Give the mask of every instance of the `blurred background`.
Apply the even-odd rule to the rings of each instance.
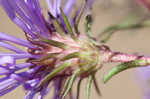
[[[118,24],[127,19],[131,16],[136,17],[132,19],[136,19],[137,21],[146,16],[148,17],[150,15],[150,11],[149,11],[141,5],[137,4],[135,0],[96,0],[96,3],[94,3],[92,11],[93,19],[92,32],[94,37],[98,37],[99,34],[107,27],[114,24]],[[101,90],[102,96],[98,96],[95,91],[93,87],[92,88],[91,99],[142,99],[143,97],[144,92],[145,88],[143,88],[140,79],[137,74],[137,70],[133,69],[125,71],[114,77],[106,84],[103,83],[103,76],[113,67],[117,65],[118,64],[114,64],[110,63],[112,64],[105,64],[103,68],[99,70],[96,77],[97,77],[99,86]],[[150,48],[149,44],[150,40],[150,28],[146,26],[146,28],[135,29],[116,32],[112,37],[106,44],[107,45],[112,49],[110,50],[124,52],[135,54],[135,53],[139,53],[139,55],[150,55]],[[0,7],[0,32],[8,33],[17,37],[24,38],[24,34],[22,30],[18,28],[15,24],[12,23],[2,9]],[[0,97],[0,99],[23,99],[25,92],[24,92],[22,87],[20,87],[6,95],[2,97]],[[85,99],[85,87],[86,86],[82,86],[82,93],[80,99]],[[43,12],[45,12],[47,8],[46,9],[45,3],[41,0],[41,5],[43,9]],[[80,29],[83,33],[84,31],[84,25],[81,20],[81,25]],[[46,99],[51,99],[52,91],[51,91],[49,95],[47,95]],[[0,47],[0,51],[8,51]],[[84,85],[85,81],[84,81],[83,85]]]

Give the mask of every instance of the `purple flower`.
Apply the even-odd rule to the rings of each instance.
[[[10,19],[19,27],[23,30],[26,36],[26,40],[21,39],[8,35],[4,33],[0,33],[0,46],[10,50],[13,53],[0,53],[0,96],[4,95],[21,85],[22,85],[27,93],[24,99],[34,99],[36,94],[38,94],[38,99],[42,99],[49,91],[51,86],[55,89],[54,99],[64,98],[67,93],[69,92],[76,77],[80,79],[84,78],[89,77],[89,82],[86,89],[90,89],[90,82],[93,80],[90,80],[94,75],[97,70],[97,66],[100,65],[98,59],[99,59],[98,54],[98,49],[96,44],[94,40],[90,38],[88,34],[80,34],[78,30],[78,25],[81,15],[90,8],[94,0],[85,0],[84,7],[81,6],[80,8],[75,10],[75,16],[68,17],[76,1],[74,0],[65,0],[64,6],[62,6],[62,0],[46,0],[49,10],[48,12],[49,18],[47,21],[42,14],[40,6],[38,0],[0,0],[0,4],[7,14]],[[24,47],[28,50],[26,51],[18,48],[10,44],[10,42]],[[16,62],[21,59],[27,60],[23,63]]]

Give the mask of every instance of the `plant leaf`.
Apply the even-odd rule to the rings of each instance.
[[[133,61],[127,62],[119,65],[110,70],[104,77],[104,83],[108,82],[108,80],[109,80],[114,76],[119,73],[123,71],[131,68],[140,67],[148,65],[148,62],[144,60],[135,60]]]
[[[72,38],[72,39],[76,40],[77,39],[74,34],[72,30],[72,27],[71,27],[67,17],[65,15],[62,9],[59,10],[61,10],[61,14],[65,24],[66,28],[70,34]]]
[[[88,80],[86,87],[86,99],[89,99],[90,98],[91,86],[93,78],[93,76],[91,75],[89,75]]]
[[[68,93],[72,87],[74,81],[77,75],[79,74],[80,70],[81,69],[77,69],[71,77],[71,79],[69,81],[67,88],[64,93],[62,97],[62,99],[66,98],[65,97]]]
[[[78,81],[77,90],[77,94],[76,99],[79,99],[80,93],[80,91],[81,83],[83,79],[81,79]]]
[[[59,66],[51,72],[40,82],[39,87],[41,87],[44,83],[48,81],[59,72],[66,68],[67,67],[71,65],[71,62],[65,62],[65,63]]]

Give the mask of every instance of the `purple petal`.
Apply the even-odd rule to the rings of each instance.
[[[13,90],[19,86],[19,84],[17,84],[9,88],[4,90],[1,92],[0,91],[0,96],[2,96],[8,93]]]
[[[57,8],[57,13],[58,15],[62,12],[60,10],[61,4],[61,0],[57,0],[57,5],[56,10]]]
[[[33,64],[29,63],[23,63],[21,64],[17,64],[12,66],[15,67],[19,69],[21,69],[33,66]]]
[[[8,79],[6,80],[5,80],[1,82],[0,83],[0,94],[4,92],[6,91],[7,93],[7,89],[8,90],[13,87],[19,84],[18,83],[16,80],[12,79]],[[2,94],[2,95],[3,95],[4,94]]]
[[[41,36],[50,36],[49,33],[49,32],[44,23],[41,23],[44,21],[40,19],[42,18],[39,18],[42,17],[41,12],[36,12],[36,9],[33,10],[32,8],[36,7],[36,8],[40,6],[37,6],[38,4],[35,5],[34,3],[39,3],[37,1],[32,3],[33,4],[32,7],[28,6],[28,3],[24,2],[27,0],[16,0],[16,2],[23,10],[25,14],[29,17],[30,17],[30,18],[35,25],[37,25],[38,29],[43,32],[39,33]],[[40,17],[39,16],[40,14]]]
[[[30,63],[21,63],[23,64],[19,64],[7,65],[7,69],[8,67],[9,69],[17,71],[25,68],[28,68],[34,65]]]
[[[48,93],[47,86],[48,88],[48,84],[47,82],[44,86],[43,84],[43,87],[41,91],[40,90],[40,95],[38,95],[38,99],[43,99],[46,94]]]
[[[7,65],[11,65],[15,64],[15,60],[14,57],[8,56],[4,56],[0,57],[0,65],[6,64]]]
[[[66,3],[64,7],[64,12],[68,17],[68,15],[70,12],[72,8],[75,3],[75,0],[66,0]]]
[[[95,0],[86,0],[86,3],[87,9],[90,9],[92,6]]]
[[[33,33],[32,33],[28,27],[23,21],[23,20],[16,15],[15,10],[13,7],[13,5],[12,7],[9,0],[1,0],[1,5],[11,20],[19,27],[25,31],[25,32],[34,37]]]
[[[10,5],[12,5],[12,6],[15,10],[15,11],[17,14],[22,20],[22,23],[23,21],[26,25],[27,23],[27,27],[29,30],[27,31],[32,31],[37,32],[35,28],[34,24],[30,18],[25,15],[21,9],[14,0],[14,2],[13,2],[9,0]],[[26,31],[27,34],[28,33],[32,36],[34,36],[33,33],[29,32]],[[24,31],[25,31],[24,29],[22,28]],[[17,17],[17,16],[16,15],[16,17]]]
[[[9,35],[5,33],[1,33],[0,31],[0,40],[4,40],[12,42],[26,47],[33,48],[35,47],[27,41],[14,37]]]
[[[37,92],[35,91],[28,91],[24,98],[25,99],[33,99],[33,98]]]
[[[23,81],[27,80],[19,75],[12,73],[14,74],[12,74],[9,76],[10,78],[15,80],[19,82],[25,82]]]
[[[150,82],[150,66],[146,66],[148,67],[137,68],[136,71],[137,69],[136,74],[136,82],[138,82],[143,90],[142,90],[144,97],[143,95],[144,99],[149,99],[150,97],[150,84],[149,86]]]
[[[46,27],[41,13],[40,8],[38,1],[39,0],[31,0],[33,1],[27,0],[14,0],[12,3],[12,0],[1,0],[1,4],[3,8],[8,15],[11,20],[17,25],[34,38],[35,38],[34,32],[35,33],[37,33],[42,36],[50,36],[49,33],[48,29]]]
[[[9,56],[16,58],[14,59],[18,59],[31,58],[36,58],[36,56],[26,53],[24,54],[25,53],[21,54],[23,53],[19,54],[7,53],[0,53],[0,57]]]
[[[0,66],[0,75],[4,75],[10,73],[10,70],[7,69],[2,66]]]
[[[54,0],[53,9],[55,10],[53,10],[56,16],[60,14],[60,12],[61,0]]]
[[[56,12],[53,8],[51,1],[52,0],[46,0],[46,2],[48,6],[50,13],[55,17],[57,17],[55,12]]]
[[[36,85],[38,85],[40,81],[38,81],[40,80],[36,78],[36,79],[26,81],[24,85],[25,90],[29,90],[33,89]]]
[[[10,50],[15,52],[18,53],[25,53],[25,52],[18,48],[7,43],[1,42],[0,41],[0,46]]]
[[[146,92],[145,92],[143,97],[141,98],[144,99],[150,99],[150,90]]]
[[[37,66],[33,68],[28,70],[27,73],[30,74],[31,74],[37,71],[40,67],[41,66]]]
[[[137,75],[139,79],[142,83],[146,83],[144,85],[147,83],[148,84],[150,83],[148,82],[150,79],[150,66],[146,66],[148,67],[137,68],[136,71],[137,69]]]

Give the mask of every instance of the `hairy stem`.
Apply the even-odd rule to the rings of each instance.
[[[114,52],[108,49],[107,50],[105,49],[101,49],[100,52],[102,53],[101,57],[103,58],[101,58],[104,63],[113,62],[118,62],[122,63],[131,61],[136,60],[143,60],[150,64],[150,57],[148,56],[142,56],[131,54],[124,53],[118,52]]]

